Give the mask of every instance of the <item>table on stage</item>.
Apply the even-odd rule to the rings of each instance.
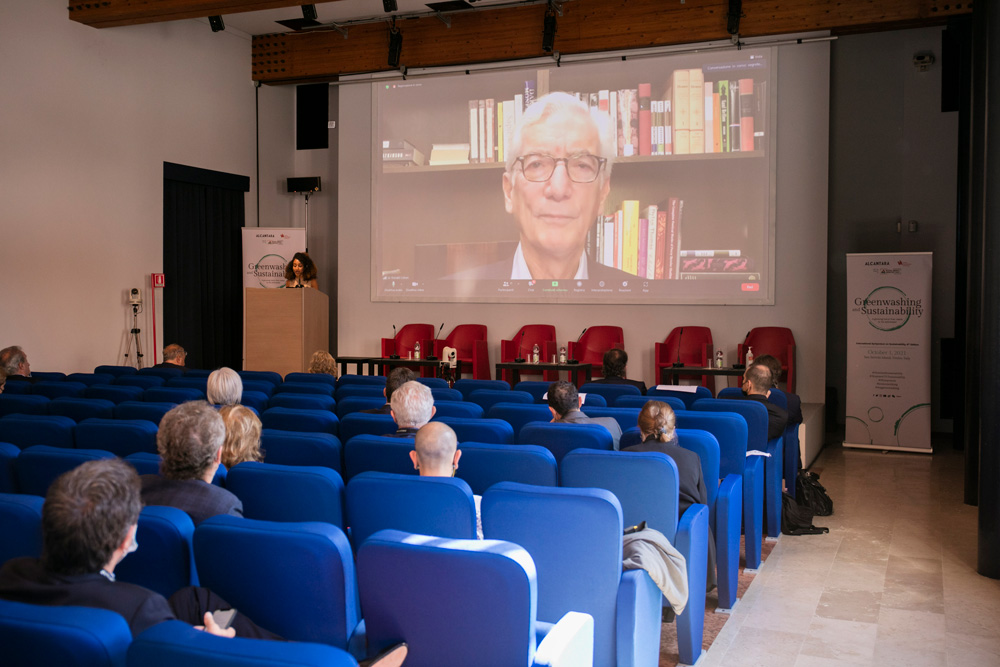
[[[678,384],[680,375],[703,375],[726,376],[742,376],[745,372],[745,367],[736,368],[729,366],[720,368],[712,367],[700,367],[685,366],[681,367],[661,367],[659,380],[661,384]]]
[[[567,371],[571,377],[575,377],[577,386],[590,381],[592,369],[591,364],[585,363],[565,363],[541,362],[535,363],[524,361],[526,362],[499,362],[495,364],[497,380],[501,378],[503,369],[511,371],[511,387],[515,386],[520,380],[520,372],[525,371],[533,372],[554,370],[559,371]],[[581,373],[585,377],[581,383]]]
[[[439,359],[430,360],[426,359],[417,359],[401,358],[397,359],[378,357],[369,359],[369,363],[377,369],[379,375],[387,375],[387,371],[391,371],[393,367],[401,366],[418,367],[428,367],[434,369],[434,377],[444,377],[446,374],[452,376],[449,378],[456,381],[461,379],[461,375],[460,364],[456,364],[456,368],[450,368],[445,360]]]
[[[367,365],[367,375],[374,375],[374,367],[373,360],[379,359],[368,356],[337,356],[336,361],[340,367],[340,375],[347,375],[347,368],[349,364],[356,364],[356,375],[365,375],[364,366]]]

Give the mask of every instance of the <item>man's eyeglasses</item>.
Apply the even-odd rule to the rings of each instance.
[[[549,180],[554,172],[557,163],[564,162],[569,180],[578,183],[589,183],[595,181],[606,163],[606,158],[587,154],[558,158],[542,154],[530,154],[516,158],[515,162],[520,163],[523,176],[527,180],[533,182],[544,182]]]

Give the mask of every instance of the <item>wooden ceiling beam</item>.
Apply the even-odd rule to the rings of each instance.
[[[727,24],[728,0],[688,0],[684,4],[662,0],[574,0],[563,4],[554,46],[562,55],[664,46],[728,39]],[[450,28],[434,17],[408,19],[396,23],[403,36],[401,64],[409,68],[504,61],[546,56],[541,50],[544,5],[526,6],[452,14]],[[927,0],[743,0],[739,35],[744,38],[826,30],[835,34],[943,24],[951,17],[971,14],[973,3]],[[268,85],[333,80],[344,74],[388,71],[388,26],[382,22],[350,26],[346,40],[340,32],[323,30],[254,36],[252,50],[252,78]]]
[[[68,7],[70,19],[92,27],[102,28],[151,23],[238,13],[303,5],[303,0],[88,0],[84,2],[70,0]],[[328,2],[339,0],[324,0]]]

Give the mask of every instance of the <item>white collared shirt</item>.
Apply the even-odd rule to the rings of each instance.
[[[524,258],[520,242],[516,249],[513,260],[511,276],[511,280],[529,280],[533,278]],[[577,272],[573,279],[576,280],[584,280],[588,279],[588,263],[586,253],[584,250],[581,254]]]

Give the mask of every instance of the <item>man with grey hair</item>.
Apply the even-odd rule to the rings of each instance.
[[[209,517],[221,514],[242,516],[242,503],[233,493],[211,483],[220,464],[225,431],[224,422],[216,410],[205,401],[191,401],[174,407],[162,418],[157,435],[157,450],[161,457],[160,475],[142,475],[142,499],[145,504],[172,506],[187,512],[196,526]]]
[[[0,350],[0,366],[5,372],[8,378],[16,380],[31,378],[30,365],[26,355],[20,346],[11,346]]]
[[[179,344],[169,344],[163,350],[163,362],[153,365],[153,368],[163,368],[180,370],[184,373],[188,372],[185,366],[186,352]]]
[[[610,191],[610,174],[615,151],[615,142],[608,114],[593,110],[572,94],[553,92],[540,98],[525,110],[515,129],[502,179],[505,208],[513,217],[519,234],[519,243],[511,256],[493,264],[479,267],[450,276],[455,279],[530,280],[566,279],[616,281],[632,275],[587,258],[586,237],[603,210],[604,203]]]
[[[391,404],[391,414],[397,425],[397,432],[385,435],[392,437],[415,437],[419,429],[430,421],[436,410],[433,404],[433,396],[430,388],[423,384],[414,380],[405,383],[392,393]]]
[[[207,398],[209,403],[222,406],[239,404],[242,398],[243,386],[242,381],[238,373],[229,367],[223,367],[209,374],[207,382]]]

